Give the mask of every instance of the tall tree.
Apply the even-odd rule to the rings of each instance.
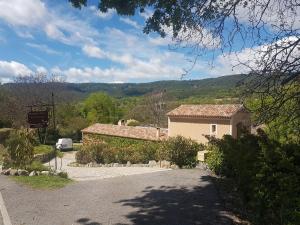
[[[116,106],[116,104],[115,99],[104,93],[100,92],[91,94],[85,101],[84,100],[82,111],[84,116],[89,122],[90,123],[97,123],[95,122],[104,123],[113,123],[117,122],[120,116],[120,113]]]
[[[110,9],[115,9],[119,15],[134,15],[137,11],[144,12],[149,9],[152,13],[145,22],[144,33],[157,32],[162,36],[171,35],[178,45],[192,49],[196,57],[204,52],[219,51],[226,57],[233,57],[231,61],[235,61],[235,66],[244,66],[250,74],[243,84],[245,92],[243,96],[255,95],[261,102],[259,111],[261,122],[270,121],[277,116],[279,109],[290,101],[299,102],[300,94],[300,31],[300,0],[183,0],[132,0],[128,1],[118,0],[100,0],[99,8],[103,13]],[[300,117],[300,103],[295,105],[287,118],[291,119]],[[87,5],[87,0],[69,0],[74,6],[79,8]],[[234,52],[244,49],[249,57],[235,57]],[[266,99],[273,99],[267,102]]]

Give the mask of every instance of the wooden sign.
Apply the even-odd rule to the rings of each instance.
[[[48,111],[46,110],[44,111],[33,111],[29,112],[27,116],[29,125],[30,125],[30,128],[44,128],[48,126],[49,117],[48,115]]]

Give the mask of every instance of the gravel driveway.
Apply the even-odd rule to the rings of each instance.
[[[168,171],[169,169],[160,168],[138,167],[82,167],[76,167],[68,166],[68,164],[75,161],[75,151],[65,152],[62,161],[62,167],[61,164],[61,159],[57,158],[58,169],[67,172],[70,178],[78,181],[93,180],[124,176],[142,174],[151,173],[155,172]],[[54,159],[50,162],[50,166],[54,168],[55,162],[56,161]],[[48,163],[44,165],[49,165]]]

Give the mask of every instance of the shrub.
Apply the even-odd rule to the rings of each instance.
[[[125,163],[129,161],[133,163],[148,163],[149,160],[157,159],[157,154],[156,153],[159,147],[160,143],[152,141],[138,140],[126,138],[116,137],[112,137],[101,135],[94,135],[90,134],[85,136],[85,145],[92,145],[92,146],[103,143],[107,144],[107,151],[104,152],[105,156],[105,163],[117,162],[118,163]]]
[[[62,178],[68,179],[68,174],[65,172],[59,172],[57,175]]]
[[[8,155],[9,158],[6,158],[6,160],[11,162],[13,167],[18,167],[22,168],[31,163],[33,159],[34,153],[34,145],[33,147],[34,139],[32,133],[28,132],[25,130],[20,130],[18,131],[12,132],[6,142],[7,149]]]
[[[140,126],[140,122],[136,120],[130,119],[129,121],[128,119],[126,125],[129,126]]]
[[[211,144],[209,144],[206,148],[208,151],[207,156],[205,160],[209,168],[215,172],[217,175],[222,174],[224,163],[224,156],[222,151],[220,151],[219,147]]]
[[[41,163],[42,162],[37,161],[33,161],[30,165],[25,166],[25,169],[29,171],[29,172],[34,171],[48,171],[49,169],[49,168]]]
[[[34,154],[48,154],[52,152],[53,151],[53,147],[49,145],[37,145],[39,146],[35,146],[34,149]]]
[[[9,136],[10,134],[13,130],[12,128],[1,128],[0,131],[0,144],[4,144],[6,140]]]
[[[91,152],[92,160],[97,163],[102,163],[104,162],[105,152],[107,147],[106,145],[102,143],[103,144],[91,145],[87,147],[88,149],[86,150]]]
[[[0,146],[0,163],[3,162],[3,159],[7,153],[3,145],[1,143]]]
[[[81,148],[81,149],[77,151],[75,156],[76,160],[76,162],[80,163],[81,164],[85,164],[89,163],[93,161],[92,157],[91,152],[86,149],[88,148]]]
[[[159,155],[182,168],[183,166],[188,167],[195,167],[197,162],[197,152],[203,149],[203,146],[194,141],[190,139],[185,138],[181,136],[176,136],[178,137],[173,137],[164,142],[162,148],[159,150],[162,151]]]
[[[246,205],[252,209],[253,220],[254,224],[279,224],[283,225],[296,224],[300,217],[300,146],[296,144],[283,144],[270,139],[266,134],[261,131],[258,136],[246,134],[236,140],[229,136],[225,136],[221,139],[211,139],[210,144],[208,148],[209,152],[207,159],[208,166],[215,172],[232,179]]]

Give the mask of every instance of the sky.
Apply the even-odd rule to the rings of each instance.
[[[51,74],[62,76],[66,82],[105,82],[112,83],[135,82],[147,82],[159,80],[173,80],[180,79],[184,71],[191,68],[194,56],[189,54],[185,49],[172,47],[174,43],[171,37],[162,38],[154,33],[147,35],[142,32],[145,21],[151,14],[151,10],[147,10],[142,14],[138,13],[133,17],[117,15],[114,10],[110,10],[106,13],[99,12],[93,2],[80,10],[72,7],[68,1],[54,0],[0,0],[0,83],[12,82],[15,77],[38,73]],[[184,79],[199,79],[226,75],[244,72],[242,68],[232,68],[232,59],[221,54],[215,56],[213,66],[211,66],[211,58],[207,55],[201,56],[192,70]],[[244,49],[237,53],[246,59],[250,55],[249,49]]]

